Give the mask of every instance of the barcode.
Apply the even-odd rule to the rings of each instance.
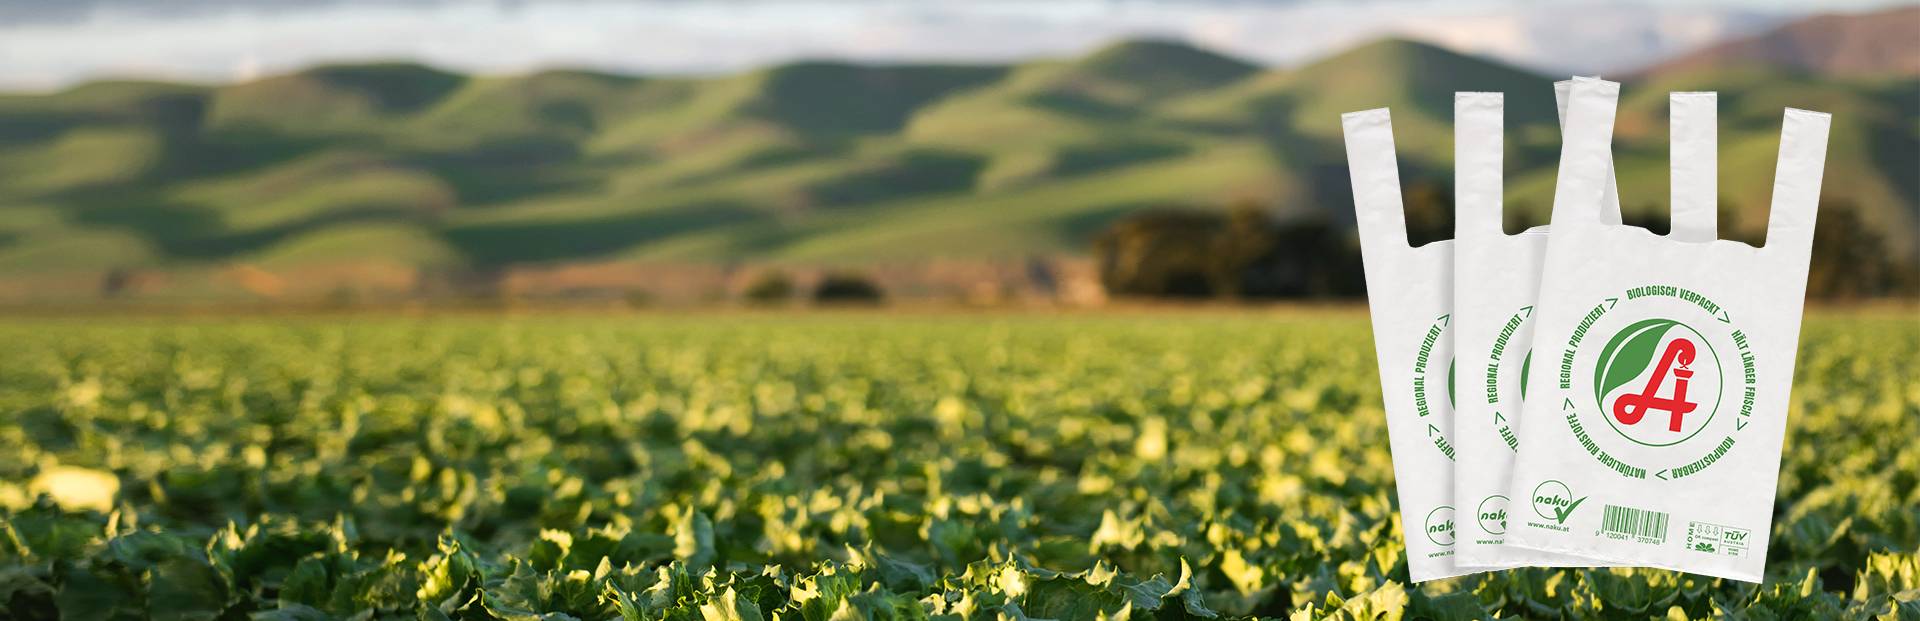
[[[1669,517],[1667,513],[1610,505],[1604,505],[1601,529],[1602,533],[1632,537],[1648,543],[1663,543],[1666,537]]]

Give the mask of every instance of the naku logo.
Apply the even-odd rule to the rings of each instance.
[[[1563,482],[1556,480],[1548,480],[1535,487],[1532,500],[1536,513],[1543,518],[1554,520],[1556,524],[1564,525],[1566,521],[1587,497],[1574,498],[1570,488]]]
[[[1501,495],[1492,495],[1482,500],[1478,508],[1476,517],[1478,525],[1483,532],[1498,535],[1507,532],[1508,499]]]
[[[1442,506],[1429,513],[1426,519],[1424,528],[1427,538],[1435,544],[1443,546],[1450,546],[1454,544],[1456,539],[1454,522],[1455,512],[1452,506]]]
[[[1596,404],[1611,427],[1629,440],[1648,446],[1667,446],[1683,442],[1699,432],[1710,421],[1722,387],[1718,359],[1707,340],[1695,329],[1674,320],[1657,318],[1639,321],[1618,332],[1604,347],[1596,364],[1594,383]]]

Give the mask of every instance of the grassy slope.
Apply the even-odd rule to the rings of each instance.
[[[1507,92],[1509,203],[1544,214],[1558,142],[1547,77],[1414,42],[1376,42],[1292,71],[1269,71],[1179,44],[1131,41],[1076,59],[1001,67],[792,64],[730,77],[657,79],[568,71],[475,79],[410,64],[328,66],[244,84],[215,87],[125,82],[91,84],[53,95],[0,97],[0,273],[236,260],[286,266],[358,261],[442,265],[632,257],[716,261],[747,257],[839,261],[1027,254],[1082,250],[1090,233],[1120,213],[1154,204],[1258,200],[1293,216],[1351,219],[1338,114],[1363,108],[1392,106],[1407,182],[1449,179],[1453,90]],[[1735,227],[1762,227],[1782,105],[1835,112],[1827,197],[1855,203],[1904,252],[1914,252],[1919,190],[1910,173],[1920,155],[1909,112],[1917,105],[1913,80],[1822,80],[1778,71],[1748,70],[1705,76],[1672,75],[1630,87],[1622,109],[1618,158],[1628,210],[1663,211],[1666,191],[1664,122],[1666,90],[1722,90],[1722,193],[1736,208]]]

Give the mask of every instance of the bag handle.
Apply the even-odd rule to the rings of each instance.
[[[1570,88],[1560,161],[1557,175],[1551,224],[1554,229],[1605,224],[1607,196],[1613,184],[1611,142],[1619,91],[1619,83],[1589,78],[1576,78]]]
[[[1504,234],[1503,163],[1503,129],[1504,97],[1502,93],[1483,93],[1461,92],[1455,94],[1455,137],[1456,238],[1468,236],[1470,232]],[[1601,224],[1621,224],[1620,206],[1614,172],[1609,164],[1605,195],[1600,214]],[[1566,121],[1567,96],[1573,80],[1554,82],[1557,115],[1563,129]]]
[[[1825,162],[1831,116],[1826,113],[1790,108],[1785,111],[1764,251],[1771,254],[1805,257],[1809,256]]]
[[[1503,129],[1504,97],[1502,93],[1460,92],[1454,94],[1455,239],[1465,237],[1470,233],[1496,233],[1502,231],[1503,192]]]
[[[1670,94],[1670,231],[1668,237],[1682,242],[1707,242],[1717,239],[1718,196],[1717,191],[1717,94],[1712,92],[1675,92]]]
[[[1611,157],[1607,174],[1607,182],[1604,188],[1605,196],[1599,215],[1599,221],[1606,225],[1618,225],[1623,223],[1615,169],[1612,168]],[[1574,80],[1562,80],[1554,83],[1558,119],[1564,136],[1567,108],[1567,100]]]
[[[1356,213],[1357,225],[1364,252],[1375,255],[1409,248],[1390,117],[1387,107],[1342,114],[1343,130]]]

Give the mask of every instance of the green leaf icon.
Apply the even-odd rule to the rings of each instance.
[[[1524,399],[1526,395],[1530,372],[1531,358],[1533,352],[1529,349],[1524,358],[1520,371],[1520,396]]]
[[[1655,350],[1664,334],[1678,322],[1672,320],[1655,318],[1644,320],[1631,325],[1617,334],[1602,351],[1595,372],[1595,398],[1598,403],[1614,389],[1638,377],[1653,361]]]

